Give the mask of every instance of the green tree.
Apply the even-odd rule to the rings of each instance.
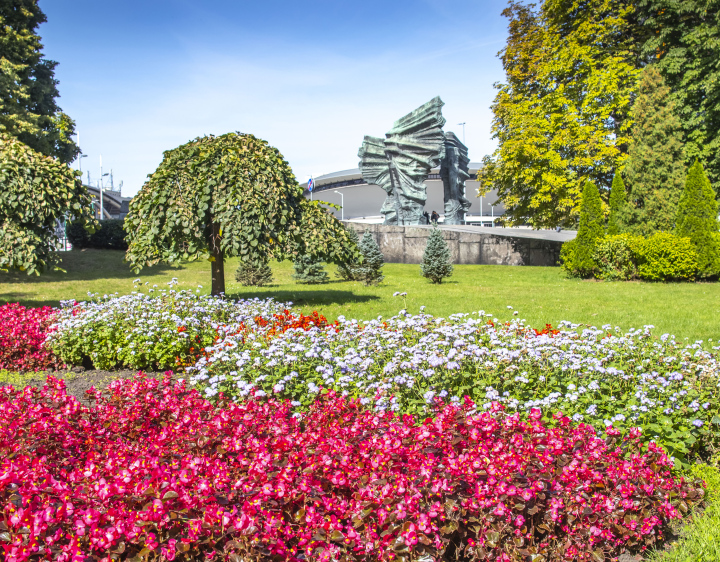
[[[583,277],[592,276],[595,272],[597,265],[594,259],[595,247],[598,240],[604,237],[604,219],[602,211],[602,203],[597,186],[588,180],[584,187],[581,200],[579,224],[576,239],[563,244],[563,261],[563,267],[572,275]]]
[[[304,256],[302,255],[295,258],[293,265],[295,272],[292,276],[298,284],[323,284],[328,283],[329,277],[321,261],[311,256]]]
[[[384,257],[380,250],[379,246],[370,232],[366,230],[360,242],[359,248],[362,255],[362,261],[360,265],[354,269],[354,276],[356,280],[361,281],[366,285],[374,285],[379,283],[385,278],[380,271],[384,265]]]
[[[626,202],[626,189],[621,175],[618,171],[614,176],[611,188],[609,200],[609,213],[607,229],[607,235],[616,235],[621,233],[624,229],[622,221],[622,215]]]
[[[630,111],[638,71],[636,40],[633,35],[635,12],[634,2],[611,0],[545,0],[539,8],[512,1],[503,13],[510,20],[507,44],[500,54],[506,74],[506,83],[497,85],[498,92],[493,104],[493,134],[499,145],[492,157],[486,158],[479,174],[480,194],[496,188],[506,208],[507,223],[525,223],[538,227],[573,226],[577,219],[582,186],[588,179],[605,189],[609,189],[614,170],[621,166],[625,159],[631,126]]]
[[[76,123],[58,107],[56,100],[59,96],[54,71],[57,63],[44,58],[40,38],[36,32],[38,26],[47,20],[36,0],[0,0],[0,130],[17,138],[40,153],[58,158],[61,162],[68,163],[74,160],[79,152],[79,147],[71,140]]]
[[[622,215],[622,221],[627,231],[639,235],[648,236],[659,231],[673,231],[677,207],[683,188],[685,176],[683,145],[680,121],[675,112],[675,105],[670,98],[670,89],[665,85],[661,75],[654,66],[648,66],[642,71],[636,100],[632,110],[633,121],[632,142],[623,172],[628,190],[627,202]]]
[[[273,273],[271,267],[267,262],[263,263],[259,266],[250,264],[245,264],[241,262],[238,267],[235,273],[235,280],[244,286],[264,286],[273,282]]]
[[[437,284],[442,283],[443,278],[450,277],[453,272],[453,268],[450,250],[442,235],[441,229],[433,228],[428,238],[421,265],[421,270],[422,276]]]
[[[696,161],[689,169],[685,186],[678,209],[675,232],[677,236],[689,238],[697,250],[697,263],[700,277],[714,277],[720,273],[720,240],[718,232],[718,204],[715,198],[715,194],[700,162]]]
[[[360,261],[356,259],[350,262],[338,264],[336,273],[339,278],[348,281],[355,281],[355,269],[360,266]],[[360,242],[357,232],[351,225],[347,229],[350,243],[357,247]]]
[[[219,294],[225,291],[224,258],[237,255],[243,263],[259,268],[270,259],[284,259],[306,254],[331,262],[352,260],[356,252],[343,225],[315,201],[307,200],[289,166],[277,149],[249,134],[229,133],[224,135],[201,137],[164,153],[163,161],[131,202],[130,211],[125,220],[129,247],[125,257],[135,271],[158,262],[177,263],[183,260],[207,259],[211,262],[212,294]]]
[[[55,230],[58,220],[78,221],[92,232],[99,224],[92,218],[90,198],[78,175],[65,164],[34,151],[26,145],[4,133],[0,133],[0,269],[16,269],[36,274],[55,266],[59,261],[55,248]]]
[[[643,45],[643,58],[658,68],[671,89],[671,99],[676,105],[684,136],[686,165],[690,166],[697,158],[703,165],[716,192],[720,187],[720,66],[718,62],[718,50],[720,43],[720,0],[642,0],[638,3],[640,20],[644,26],[646,39]]]

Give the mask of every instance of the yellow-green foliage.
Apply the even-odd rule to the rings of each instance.
[[[546,0],[537,7],[513,1],[503,14],[510,19],[507,45],[500,54],[506,74],[506,83],[500,85],[492,107],[494,113],[493,132],[498,141],[498,148],[477,176],[481,184],[480,193],[496,188],[506,208],[509,222],[530,224],[536,227],[573,226],[579,214],[581,193],[586,180],[590,180],[603,190],[609,188],[614,170],[622,166],[625,156],[621,148],[628,145],[632,121],[629,114],[638,74],[634,52],[629,45],[634,39],[630,31],[635,11],[635,3],[610,0]]]
[[[648,238],[638,246],[636,252],[638,267],[638,276],[643,279],[654,281],[693,280],[698,272],[698,259],[696,250],[689,238],[682,238],[669,233],[661,232]]]

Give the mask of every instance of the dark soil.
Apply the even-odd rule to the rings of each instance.
[[[137,370],[106,371],[100,370],[85,370],[81,367],[76,367],[72,370],[67,370],[32,374],[28,373],[23,378],[24,386],[42,387],[46,380],[47,376],[53,376],[65,381],[68,394],[74,396],[84,403],[88,404],[86,391],[93,387],[97,389],[104,390],[113,380],[133,378],[138,372]],[[164,372],[147,372],[146,375],[155,378],[160,378],[164,376]],[[180,374],[175,374],[172,378],[182,378]]]

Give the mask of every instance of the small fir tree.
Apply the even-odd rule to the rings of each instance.
[[[602,212],[602,204],[598,189],[594,183],[586,181],[582,195],[578,232],[575,239],[573,260],[573,268],[579,276],[588,276],[592,274],[596,266],[593,256],[597,239],[604,237],[604,218]]]
[[[442,283],[443,278],[450,277],[453,272],[453,268],[450,250],[442,235],[442,232],[437,228],[433,228],[427,242],[422,261],[421,268],[422,276],[429,279],[434,283],[438,284]]]
[[[244,286],[262,286],[269,285],[273,280],[272,270],[267,262],[265,262],[259,266],[252,264],[241,263],[235,273],[235,280]]]
[[[620,173],[616,172],[612,183],[609,200],[609,205],[610,209],[608,218],[607,235],[615,235],[620,234],[624,230],[622,222],[622,214],[627,201],[625,186]]]
[[[715,198],[715,194],[700,162],[696,160],[689,170],[684,190],[678,208],[675,232],[677,236],[689,238],[697,250],[699,276],[705,278],[720,275],[720,240],[718,234],[718,204]]]
[[[328,283],[329,279],[328,275],[324,268],[323,264],[317,259],[311,256],[302,255],[295,258],[293,265],[295,272],[292,277],[300,284],[323,284]]]
[[[351,261],[338,264],[336,273],[338,277],[346,281],[353,281],[357,280],[355,277],[355,269],[360,266],[360,262],[355,259]],[[359,237],[354,228],[351,226],[347,229],[349,242],[348,243],[353,245],[353,247],[359,247]]]
[[[384,262],[384,258],[377,243],[369,231],[365,231],[359,246],[360,251],[363,256],[363,262],[352,270],[356,280],[361,281],[366,285],[372,285],[380,283],[384,278],[381,272]]]
[[[671,98],[671,93],[657,69],[651,65],[643,70],[638,87],[638,95],[632,110],[633,124],[631,143],[623,172],[628,191],[627,201],[622,214],[622,221],[627,231],[647,237],[658,231],[673,231],[677,208],[683,189],[685,178],[684,153],[681,122],[675,112],[675,105]]]

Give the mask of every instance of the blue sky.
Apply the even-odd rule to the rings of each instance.
[[[283,153],[300,180],[357,166],[357,151],[365,134],[381,136],[390,129],[394,120],[439,94],[445,103],[446,129],[463,135],[457,123],[466,121],[466,140],[473,162],[493,151],[490,105],[495,94],[493,83],[505,78],[496,53],[505,45],[506,21],[501,15],[506,1],[430,0],[300,1],[276,0],[242,1],[216,0],[39,0],[49,20],[40,27],[46,57],[60,62],[56,70],[61,97],[58,104],[76,121],[84,154],[83,171],[90,170],[93,183],[99,174],[100,154],[105,172],[112,168],[116,182],[124,180],[123,194],[134,195],[162,160],[162,152],[202,135],[241,131],[266,139]]]

